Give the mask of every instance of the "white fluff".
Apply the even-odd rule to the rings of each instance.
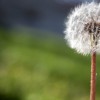
[[[91,44],[90,37],[89,33],[84,30],[85,24],[86,24],[92,21],[93,19],[96,22],[100,23],[100,4],[94,3],[96,2],[92,2],[90,3],[86,3],[79,6],[74,9],[68,17],[67,21],[65,22],[66,26],[66,28],[64,32],[65,34],[65,38],[67,41],[67,42],[71,48],[75,49],[78,52],[84,54],[84,55],[92,53],[91,52]],[[97,44],[95,49],[93,50],[96,51],[98,53],[100,53],[100,38],[99,36],[98,43],[99,44]]]

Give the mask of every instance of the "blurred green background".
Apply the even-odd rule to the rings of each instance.
[[[64,39],[65,21],[67,16],[74,7],[81,4],[83,2],[91,2],[91,0],[0,0],[0,100],[89,100],[90,84],[90,55],[86,56],[79,54],[75,51],[68,47],[66,42]],[[97,85],[96,100],[100,100],[100,85],[99,87],[100,81],[100,57],[98,54],[97,59]],[[99,0],[94,1],[100,2]]]
[[[0,29],[0,100],[89,100],[90,70],[90,56],[85,56],[78,54],[74,51],[68,47],[66,45],[65,41],[62,36],[51,34],[47,32],[36,31],[36,30],[30,32],[30,31],[24,29],[24,31],[22,30],[8,30]],[[97,99],[95,100],[100,100],[100,94],[99,96],[100,90],[100,85],[99,87],[100,81],[100,69],[99,65],[100,65],[99,59],[100,61],[100,56],[97,56]],[[33,33],[35,34],[30,34]]]

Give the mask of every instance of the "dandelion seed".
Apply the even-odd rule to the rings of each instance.
[[[66,24],[66,28],[64,34],[65,32],[65,38],[67,41],[67,42],[71,48],[75,49],[76,51],[85,55],[88,54],[90,54],[92,50],[93,51],[99,53],[100,53],[100,4],[98,4],[94,2],[90,3],[87,3],[83,4],[80,6],[75,8],[74,12],[73,10],[72,12],[68,17],[68,19],[65,24]]]
[[[79,6],[74,9],[68,17],[68,20],[64,23],[66,24],[66,28],[64,32],[65,34],[65,38],[67,41],[67,42],[71,48],[75,49],[78,53],[80,53],[84,55],[89,54],[91,54],[91,83],[90,96],[90,100],[95,100],[96,86],[96,74],[97,76],[96,71],[96,53],[100,53],[100,4],[94,3],[96,2],[92,2],[90,3],[86,3]]]
[[[96,75],[97,77],[97,72]]]

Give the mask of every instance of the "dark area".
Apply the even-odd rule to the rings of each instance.
[[[0,93],[0,100],[22,100],[19,98],[21,97],[15,94],[10,94]]]
[[[18,1],[10,0],[0,0],[0,26],[8,28],[25,27],[30,28],[34,29],[33,28],[41,30],[44,30],[56,33],[58,33],[62,34],[62,33],[64,29],[64,22],[66,19],[67,15],[71,10],[74,6],[81,4],[83,2],[88,1],[88,2],[92,0],[41,0],[16,0]]]

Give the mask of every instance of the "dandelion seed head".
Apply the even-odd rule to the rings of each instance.
[[[92,50],[93,51],[99,53],[100,53],[100,4],[94,3],[96,2],[92,2],[90,3],[86,3],[79,6],[74,9],[68,17],[67,21],[65,22],[66,28],[64,32],[65,34],[65,38],[67,41],[67,42],[71,48],[75,49],[76,51],[85,55],[88,54],[90,54]]]

